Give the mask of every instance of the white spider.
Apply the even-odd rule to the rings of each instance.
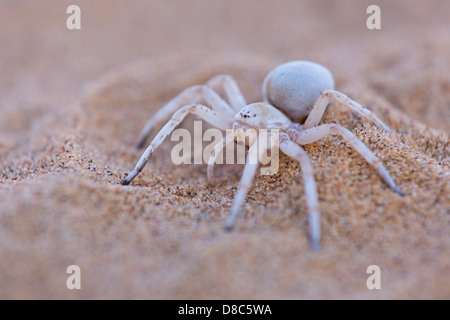
[[[341,93],[334,90],[334,79],[329,70],[318,64],[307,61],[294,61],[280,65],[269,73],[264,80],[263,89],[264,102],[253,103],[248,105],[234,79],[228,75],[219,75],[212,78],[204,85],[193,86],[185,90],[155,113],[145,126],[137,143],[137,148],[142,146],[153,127],[173,114],[171,118],[155,137],[142,156],[134,169],[120,184],[127,185],[140,173],[154,152],[174,129],[190,113],[195,114],[219,129],[238,129],[243,133],[250,129],[279,129],[279,141],[272,141],[286,154],[300,163],[304,182],[307,206],[309,213],[309,224],[312,247],[318,250],[320,241],[320,227],[317,192],[311,162],[306,152],[300,145],[310,144],[329,135],[339,135],[358,152],[376,169],[385,183],[398,194],[403,195],[379,159],[349,130],[336,124],[328,124],[318,125],[329,102],[335,102],[347,107],[361,116],[370,120],[385,131],[390,131],[388,127],[370,111]],[[249,139],[249,149],[246,163],[235,199],[225,226],[227,230],[231,230],[257,171],[258,163],[250,163],[249,158],[260,159],[259,155],[268,150],[257,150],[258,137],[253,134]],[[214,147],[208,165],[208,182],[213,180],[213,167],[219,150],[235,139],[226,138]],[[229,103],[220,97],[216,92],[217,88],[223,88]],[[212,109],[200,104],[203,101],[208,103]]]

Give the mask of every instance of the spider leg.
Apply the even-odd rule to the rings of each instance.
[[[321,139],[329,135],[340,135],[346,143],[350,144],[355,150],[365,158],[367,162],[375,168],[386,185],[390,187],[394,191],[400,195],[404,195],[400,189],[396,185],[386,169],[381,162],[367,146],[363,143],[349,130],[341,126],[334,124],[326,124],[297,132],[295,142],[301,145],[309,144]]]
[[[320,214],[318,208],[318,197],[313,171],[313,167],[308,155],[305,150],[290,140],[282,139],[285,141],[280,142],[280,149],[287,155],[299,162],[303,176],[304,186],[306,196],[307,206],[309,214],[309,223],[311,242],[314,250],[318,250],[320,247]]]
[[[211,106],[211,108],[223,114],[231,123],[236,113],[231,106],[212,89],[205,85],[197,85],[186,89],[166,104],[160,109],[150,118],[141,132],[136,144],[136,148],[141,148],[145,142],[146,139],[154,127],[155,126],[166,119],[172,114],[182,107],[188,104],[196,104],[204,100]]]
[[[170,120],[166,124],[159,132],[145,151],[138,162],[134,169],[125,179],[121,181],[121,184],[128,185],[143,169],[151,157],[153,153],[161,144],[166,138],[183,120],[189,113],[195,114],[204,120],[208,122],[217,128],[225,130],[230,123],[219,113],[199,104],[191,104],[183,107],[174,113]]]
[[[229,216],[226,221],[225,228],[226,230],[230,231],[233,229],[236,218],[240,210],[251,185],[256,172],[259,165],[259,159],[261,159],[261,155],[267,151],[267,146],[264,148],[258,147],[261,146],[260,139],[266,139],[267,137],[263,137],[259,136],[257,142],[250,146],[247,157],[247,162],[245,165],[243,173],[240,182],[239,188],[235,196],[234,201],[231,208],[231,212]]]
[[[212,78],[208,81],[206,85],[216,90],[218,88],[222,87],[224,90],[227,98],[236,113],[243,109],[247,104],[247,103],[236,82],[230,75],[226,75],[222,74],[223,75],[218,75]]]
[[[216,162],[216,160],[218,156],[221,152],[224,147],[233,142],[234,142],[234,133],[229,133],[229,134],[225,136],[223,140],[217,143],[214,147],[211,153],[210,157],[208,161],[207,174],[207,179],[209,184],[212,185],[215,183],[214,174],[214,166]]]
[[[366,118],[373,122],[377,126],[388,132],[392,131],[373,113],[369,110],[340,92],[333,90],[325,90],[318,99],[313,107],[304,124],[304,129],[308,129],[317,126],[320,121],[321,120],[326,108],[330,102],[336,102],[341,104],[347,107],[361,116],[361,117]]]

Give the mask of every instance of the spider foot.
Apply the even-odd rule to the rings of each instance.
[[[213,177],[208,177],[207,180],[207,184],[212,187],[213,186],[215,186],[217,182],[215,178]]]
[[[127,185],[131,182],[126,179],[124,179],[120,181],[120,184],[125,185]]]
[[[231,232],[234,228],[234,219],[228,219],[226,222],[225,227],[224,225],[224,230],[228,232]]]
[[[394,186],[392,188],[394,192],[395,192],[401,196],[405,196],[405,195],[398,187]]]
[[[134,145],[134,149],[137,150],[141,149],[144,145],[145,141],[145,139],[141,139]]]
[[[315,239],[314,238],[311,242],[311,246],[314,251],[319,251],[320,249],[320,245],[319,240]]]

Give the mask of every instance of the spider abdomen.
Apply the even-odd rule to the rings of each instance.
[[[334,90],[334,80],[330,71],[322,65],[308,61],[292,61],[281,65],[272,70],[266,77],[263,84],[263,95],[265,101],[276,107],[288,116],[292,121],[303,123],[323,90]]]

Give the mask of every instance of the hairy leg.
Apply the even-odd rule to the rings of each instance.
[[[268,148],[267,144],[263,144],[260,140],[268,138],[265,136],[259,136],[257,141],[252,145],[250,146],[247,157],[247,163],[245,164],[244,171],[242,175],[238,190],[236,193],[231,209],[231,213],[226,222],[225,229],[230,231],[234,226],[235,220],[241,209],[253,180],[254,176],[256,175],[256,171],[259,165],[259,161]],[[263,145],[266,147],[261,147]]]
[[[381,162],[364,143],[363,143],[349,130],[341,126],[334,124],[325,124],[298,132],[295,137],[295,142],[301,145],[309,144],[321,139],[329,135],[340,135],[346,143],[350,144],[355,150],[365,158],[367,162],[375,168],[385,183],[387,185],[394,191],[400,195],[404,195],[395,184],[388,172]]]
[[[226,136],[225,136],[223,140],[217,143],[214,147],[211,153],[210,157],[208,161],[207,174],[207,179],[209,184],[212,185],[215,183],[214,174],[214,166],[216,162],[217,157],[221,154],[222,149],[232,142],[234,142],[234,135],[235,134],[231,133]]]
[[[280,143],[280,148],[285,154],[298,161],[300,165],[303,177],[306,199],[309,216],[309,223],[311,243],[314,250],[318,250],[320,247],[320,215],[318,207],[318,196],[314,177],[312,164],[305,150],[290,140],[285,140]]]
[[[203,100],[211,106],[211,108],[223,114],[229,121],[231,123],[235,115],[233,108],[212,89],[210,87],[203,85],[198,85],[186,89],[173,99],[166,104],[160,109],[150,118],[141,132],[136,144],[136,148],[141,148],[145,142],[146,139],[155,126],[168,118],[179,109],[188,104],[198,104]]]
[[[219,129],[226,129],[229,123],[225,118],[217,112],[199,104],[192,104],[184,107],[175,112],[171,118],[167,123],[160,131],[145,151],[141,157],[135,168],[125,179],[121,181],[121,184],[128,185],[143,169],[155,150],[157,149],[166,138],[183,120],[189,113],[195,114]]]
[[[317,126],[321,119],[327,107],[331,102],[335,102],[339,103],[355,112],[364,118],[366,118],[373,122],[376,125],[389,133],[391,131],[379,118],[368,109],[362,106],[345,95],[337,91],[331,90],[325,90],[318,99],[303,125],[304,129],[309,129]]]
[[[227,98],[236,113],[243,109],[247,104],[247,103],[236,82],[230,75],[218,75],[208,80],[207,85],[215,90],[218,88],[223,88],[225,92]]]

